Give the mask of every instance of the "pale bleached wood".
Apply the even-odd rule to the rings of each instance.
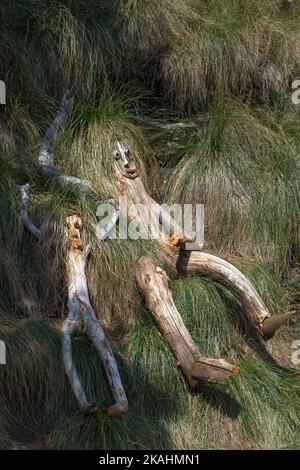
[[[44,134],[38,159],[39,167],[42,174],[49,177],[53,177],[57,183],[63,186],[75,186],[78,191],[82,193],[91,193],[92,190],[89,184],[86,180],[72,176],[63,174],[56,168],[54,160],[54,152],[58,137],[63,128],[65,121],[72,110],[74,101],[69,95],[67,90],[61,101],[59,109],[53,121]],[[112,229],[116,224],[119,218],[119,209],[115,203],[115,210],[106,226],[98,230],[97,226],[93,223],[93,227],[98,238],[103,241],[107,238]]]
[[[47,129],[44,135],[38,159],[40,171],[43,175],[55,178],[55,181],[64,186],[72,185],[82,192],[90,192],[91,190],[90,186],[87,181],[80,178],[63,174],[56,169],[54,161],[54,149],[60,132],[68,115],[69,115],[73,107],[73,98],[69,97],[69,93],[67,91],[61,101],[60,107],[51,125]]]
[[[159,327],[169,344],[171,349],[191,387],[196,386],[198,382],[212,382],[229,378],[230,376],[239,372],[239,367],[231,365],[223,359],[207,358],[202,356],[186,327],[174,303],[171,291],[168,286],[168,279],[164,270],[154,261],[150,258],[145,256],[140,258],[135,267],[135,275],[139,289],[143,296]]]
[[[39,240],[42,240],[43,236],[41,231],[31,220],[28,213],[28,209],[30,196],[30,186],[28,183],[20,187],[22,201],[21,218],[23,224],[27,229],[27,230],[31,232],[33,236]]]
[[[172,249],[164,252],[167,261],[180,273],[193,273],[202,274],[212,278],[225,287],[237,298],[243,307],[243,310],[251,322],[256,328],[260,335],[264,337],[262,329],[262,324],[270,315],[254,286],[246,277],[243,273],[230,263],[216,256],[206,253],[198,251],[193,251],[189,252],[181,249]]]
[[[63,358],[64,368],[67,375],[76,399],[82,409],[88,409],[90,405],[83,390],[83,388],[79,377],[73,362],[72,353],[72,335],[77,331],[79,331],[79,327],[80,323],[76,320],[72,320],[69,318],[64,321],[61,331],[62,333],[62,340]]]

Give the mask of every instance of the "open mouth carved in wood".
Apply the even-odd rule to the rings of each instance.
[[[130,179],[135,179],[139,174],[132,159],[130,151],[127,146],[122,141],[116,141],[116,147],[113,154],[117,167],[123,176]]]

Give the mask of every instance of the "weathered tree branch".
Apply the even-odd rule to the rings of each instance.
[[[179,273],[196,273],[206,275],[214,279],[229,290],[240,302],[247,316],[258,331],[260,335],[264,337],[262,326],[264,320],[270,316],[268,311],[261,299],[258,293],[252,284],[238,269],[228,262],[216,256],[198,251],[192,251],[190,252],[179,249],[165,250],[164,253],[167,260]]]
[[[65,121],[72,109],[74,100],[69,97],[68,90],[63,97],[58,111],[52,123],[46,130],[41,146],[40,153],[38,158],[39,166],[41,173],[46,176],[53,177],[57,182],[63,186],[70,185],[76,186],[78,190],[84,193],[88,193],[92,191],[88,182],[80,178],[63,174],[56,169],[54,162],[54,150],[59,134],[63,127]],[[112,229],[116,224],[119,218],[119,209],[115,203],[115,210],[106,226],[99,230],[96,224],[93,227],[97,236],[100,240],[105,240],[109,235]]]
[[[175,131],[179,129],[184,129],[189,128],[187,129],[193,128],[197,128],[197,127],[196,123],[192,122],[174,122],[176,123],[160,124],[155,124],[156,126],[157,127],[168,130]]]
[[[22,202],[22,204],[21,217],[23,225],[31,232],[33,236],[39,240],[42,240],[42,234],[41,230],[34,225],[29,216],[28,212],[28,208],[30,196],[30,187],[28,183],[20,187],[21,192]]]
[[[82,409],[88,409],[90,405],[83,390],[82,385],[73,362],[72,353],[72,335],[78,330],[79,324],[79,319],[73,320],[67,318],[64,322],[61,330],[62,334],[62,338],[63,360],[65,371],[68,377],[74,394],[77,401]]]
[[[73,98],[69,98],[68,90],[63,97],[61,102],[60,107],[54,119],[52,124],[48,127],[44,135],[40,151],[39,158],[39,163],[41,167],[41,171],[46,175],[52,176],[54,170],[54,148],[58,138],[59,133],[68,115],[72,110],[74,101]]]
[[[224,260],[210,254],[201,252],[179,250],[179,252],[167,255],[169,262],[178,272],[185,273],[198,273],[210,276],[230,291],[239,300],[252,324],[255,326],[261,336],[266,340],[271,339],[279,328],[291,318],[294,312],[290,312],[272,316],[269,313],[256,290],[250,281],[236,268],[231,264]]]
[[[135,267],[135,274],[138,286],[162,333],[168,342],[172,351],[176,358],[191,387],[195,387],[199,381],[211,382],[229,378],[230,376],[239,372],[239,367],[231,365],[222,359],[206,358],[201,355],[190,334],[185,326],[173,300],[172,294],[168,287],[168,280],[165,271],[154,261],[151,258],[145,257],[140,258]]]
[[[70,185],[74,185],[82,192],[90,192],[91,190],[90,186],[87,181],[77,177],[62,174],[55,168],[54,159],[54,148],[59,134],[68,115],[71,111],[73,106],[73,98],[70,98],[68,92],[66,92],[61,102],[60,107],[56,115],[52,124],[46,130],[42,143],[38,160],[41,173],[47,176],[54,177],[57,182],[63,186]]]

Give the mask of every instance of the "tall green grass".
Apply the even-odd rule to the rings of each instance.
[[[162,160],[169,175],[164,197],[172,203],[179,200],[187,203],[205,203],[206,246],[227,251],[231,251],[268,260],[282,272],[297,254],[299,243],[298,215],[299,211],[299,143],[286,132],[280,118],[237,101],[228,100],[216,105],[207,114],[194,116],[194,126],[183,129],[176,137],[174,132],[162,129],[155,132],[162,142],[172,141]]]
[[[265,346],[248,324],[238,303],[211,280],[198,276],[174,280],[170,284],[176,305],[200,350],[205,355],[221,357],[241,366],[241,374],[223,384],[199,387],[192,393],[137,291],[133,275],[134,263],[145,253],[163,262],[154,243],[146,241],[97,241],[92,230],[98,203],[117,195],[112,176],[112,143],[117,139],[125,140],[131,149],[149,193],[161,202],[205,203],[205,248],[230,260],[252,280],[272,315],[298,306],[298,287],[283,288],[299,263],[299,173],[300,123],[298,110],[291,105],[291,83],[300,71],[299,29],[300,7],[280,1],[138,0],[36,2],[32,0],[3,0],[1,4],[0,49],[0,79],[7,83],[7,105],[0,108],[0,339],[7,343],[7,365],[0,367],[0,444],[15,440],[29,447],[41,439],[47,447],[68,449],[189,448],[299,448],[299,376],[290,370],[291,343],[300,329],[294,323]],[[111,399],[101,363],[94,349],[84,340],[74,340],[75,360],[90,400],[95,397],[100,410],[94,416],[81,415],[63,371],[59,330],[67,308],[63,227],[67,214],[80,213],[92,249],[87,268],[91,300],[113,346],[129,400],[129,414],[119,419],[108,418],[105,411]],[[42,135],[55,115],[60,99],[68,88],[76,102],[55,149],[55,164],[64,173],[88,179],[94,194],[81,195],[73,189],[62,188],[38,173],[37,161]],[[33,222],[47,233],[47,241],[39,243],[22,227],[20,185],[29,182],[32,188],[29,211]]]

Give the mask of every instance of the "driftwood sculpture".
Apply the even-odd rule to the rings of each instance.
[[[199,250],[195,241],[185,233],[166,209],[161,206],[148,195],[127,146],[118,140],[113,153],[114,159],[115,183],[120,195],[126,197],[130,211],[123,215],[136,222],[148,233],[150,239],[155,233],[162,253],[168,264],[180,274],[199,273],[213,278],[232,293],[240,302],[246,315],[263,339],[268,340],[292,316],[291,312],[271,317],[253,285],[239,270],[225,260]],[[66,238],[69,244],[68,259],[68,272],[69,300],[68,304],[69,314],[62,326],[64,366],[74,393],[81,408],[86,409],[90,407],[72,361],[71,344],[71,336],[77,331],[85,332],[99,353],[104,365],[113,396],[116,403],[108,409],[108,414],[115,415],[124,412],[127,408],[127,400],[112,351],[90,303],[85,272],[85,264],[89,250],[88,246],[84,246],[81,235],[82,223],[80,217],[73,215],[67,219]],[[209,382],[227,378],[239,371],[239,367],[232,365],[221,359],[203,357],[185,326],[173,300],[172,294],[169,288],[167,275],[163,269],[149,257],[143,256],[135,265],[135,276],[140,291],[147,305],[169,345],[191,387],[202,381]],[[88,192],[92,189],[87,182],[79,178],[62,174],[54,166],[54,146],[65,119],[72,108],[73,102],[66,93],[52,125],[46,131],[39,156],[39,168],[41,173],[54,178],[61,185],[75,185],[79,191]],[[22,187],[22,220],[27,229],[39,240],[43,240],[43,234],[31,221],[28,214],[29,184]],[[101,229],[96,226],[96,233],[99,238],[104,240],[118,220],[121,208],[117,208],[107,226]]]
[[[62,326],[62,346],[64,367],[77,401],[82,409],[94,411],[95,407],[88,402],[72,359],[72,347],[71,338],[76,332],[87,336],[99,354],[106,373],[109,385],[115,402],[107,411],[110,416],[119,415],[127,410],[127,398],[120,377],[116,361],[109,343],[92,307],[90,302],[85,271],[86,260],[90,250],[89,244],[84,245],[82,238],[82,222],[79,216],[71,215],[66,219],[65,236],[65,244],[68,250],[67,261],[68,305],[68,315]],[[32,222],[28,214],[28,208],[30,189],[28,184],[21,187],[22,205],[22,221],[25,227],[40,241],[44,239],[43,233]]]
[[[117,142],[114,152],[116,182],[120,195],[127,198],[127,204],[130,209],[128,216],[131,220],[135,220],[147,231],[150,239],[153,233],[157,234],[158,225],[157,220],[161,221],[157,238],[163,255],[169,265],[181,274],[192,273],[200,273],[211,277],[229,290],[241,303],[243,310],[262,338],[266,340],[270,339],[281,326],[291,317],[292,313],[286,313],[271,317],[255,288],[247,278],[236,268],[226,261],[213,255],[199,251],[190,251],[186,249],[191,242],[189,235],[185,235],[182,230],[168,212],[148,195],[140,178],[127,146],[121,142]],[[195,386],[198,381],[213,381],[226,378],[238,372],[239,368],[229,364],[222,359],[204,358],[196,347],[181,318],[175,306],[168,285],[167,275],[160,266],[148,257],[142,257],[138,262],[135,268],[135,276],[140,290],[161,331],[166,338],[179,364],[191,386]]]
[[[126,396],[119,373],[116,361],[109,343],[90,303],[85,268],[86,262],[90,249],[88,244],[84,245],[82,238],[82,222],[79,216],[73,215],[66,219],[65,236],[65,244],[68,248],[67,263],[68,301],[68,318],[63,322],[62,331],[62,343],[64,367],[75,396],[81,409],[94,411],[95,406],[90,404],[87,399],[72,360],[72,350],[71,339],[72,335],[78,332],[87,336],[99,354],[103,364],[115,403],[108,408],[108,414],[112,416],[119,415],[127,410],[128,404]],[[73,99],[68,97],[67,92],[62,100],[58,113],[44,135],[38,160],[40,171],[43,175],[53,177],[60,185],[75,185],[77,189],[83,192],[90,192],[91,190],[87,182],[79,178],[62,174],[57,171],[54,165],[54,148],[60,131],[68,114],[71,110],[73,105]],[[22,223],[39,241],[43,241],[45,237],[41,230],[31,221],[28,212],[30,190],[29,183],[21,187],[22,205]],[[117,221],[119,213],[117,207],[106,227],[96,231],[99,239],[105,240],[112,227]]]

